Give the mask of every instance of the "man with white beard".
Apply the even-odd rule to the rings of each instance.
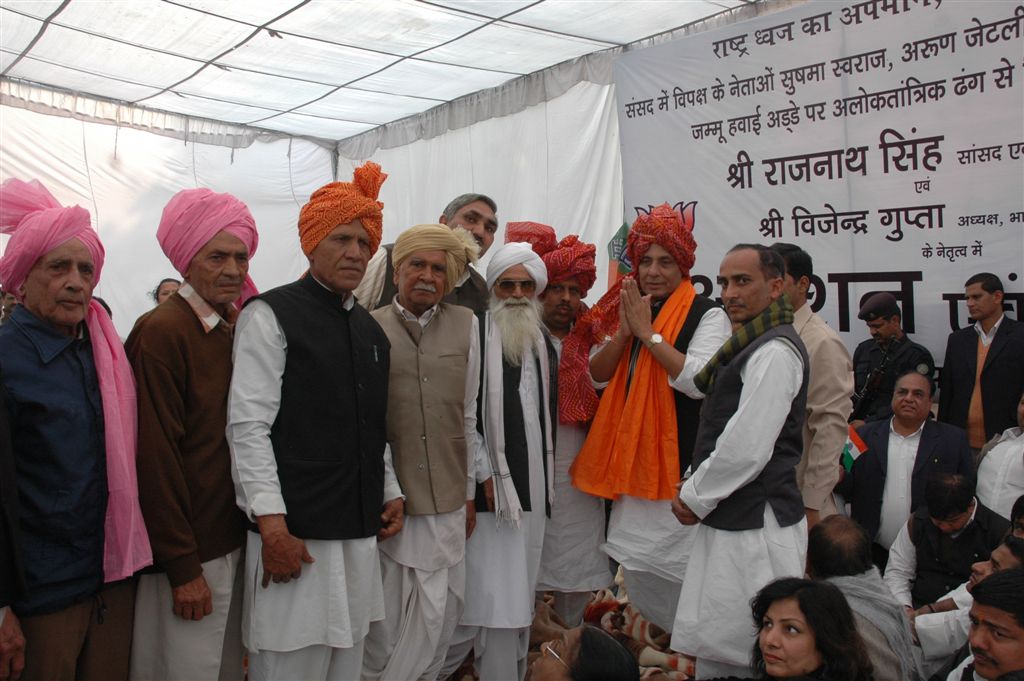
[[[447,678],[473,648],[479,681],[505,681],[524,678],[533,608],[553,476],[553,424],[557,424],[557,370],[554,353],[541,330],[540,308],[537,297],[547,284],[546,266],[527,243],[510,243],[496,250],[488,266],[486,280],[491,295],[488,312],[481,323],[482,373],[478,426],[484,437],[486,455],[476,462],[477,493],[476,498],[477,526],[466,546],[465,611],[450,645],[446,666],[438,678]]]

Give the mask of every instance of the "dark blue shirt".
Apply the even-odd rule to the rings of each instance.
[[[107,485],[102,403],[89,339],[64,336],[53,326],[37,318],[23,306],[16,307],[8,323],[0,327],[0,377],[8,397],[4,406],[9,412],[18,490],[20,536],[27,591],[25,596],[13,604],[18,615],[53,613],[97,593],[103,584],[104,521],[107,502]]]

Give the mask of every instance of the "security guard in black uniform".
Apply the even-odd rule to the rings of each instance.
[[[889,418],[892,414],[891,403],[897,377],[911,368],[930,378],[934,378],[934,361],[930,352],[922,346],[912,341],[903,331],[901,324],[901,312],[895,297],[888,292],[880,292],[870,297],[859,310],[858,318],[865,321],[872,337],[858,345],[853,356],[855,387],[853,398],[854,408],[849,420],[857,426],[862,422]]]

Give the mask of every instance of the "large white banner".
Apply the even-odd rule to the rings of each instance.
[[[627,220],[656,203],[696,203],[697,262],[693,278],[699,292],[717,298],[716,270],[725,251],[737,242],[791,242],[811,253],[815,264],[812,305],[851,347],[868,336],[856,312],[866,295],[889,290],[902,302],[904,327],[941,362],[948,333],[968,323],[962,285],[970,275],[988,270],[1004,280],[1009,316],[1024,319],[1024,36],[1024,2],[1001,0],[869,0],[861,2],[810,2],[799,7],[624,55],[616,64],[616,76]]]

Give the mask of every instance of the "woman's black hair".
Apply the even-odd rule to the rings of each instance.
[[[158,284],[151,292],[150,290],[150,296],[153,298],[154,302],[159,302],[159,297],[160,288],[166,283],[174,283],[180,285],[181,282],[177,279],[173,278],[163,278]]]
[[[759,632],[762,627],[764,618],[771,604],[778,600],[794,597],[815,639],[815,645],[823,660],[822,678],[832,681],[873,681],[872,667],[863,642],[856,628],[852,612],[844,596],[838,588],[828,583],[798,578],[784,578],[768,583],[753,599],[751,605],[754,623]],[[765,664],[759,642],[755,642],[752,654],[752,665],[761,676],[765,677]]]
[[[573,681],[639,681],[639,665],[637,659],[627,648],[605,631],[592,625],[583,625],[581,633],[578,653],[569,668],[569,675]]]

